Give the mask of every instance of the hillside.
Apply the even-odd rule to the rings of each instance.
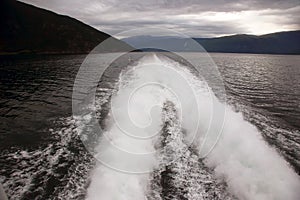
[[[268,34],[260,36],[250,35],[236,35],[214,38],[192,38],[199,43],[204,47],[206,51],[211,52],[239,53],[256,53],[279,54],[300,54],[300,31],[290,31],[286,32],[283,32]],[[133,47],[146,46],[150,49],[154,47],[161,47],[161,49],[166,49],[166,46],[169,50],[176,51],[196,51],[200,50],[193,45],[187,45],[191,40],[184,38],[176,37],[158,36],[154,37],[150,36],[141,36],[137,37],[126,38],[122,39]]]
[[[4,55],[9,54],[18,54],[22,53],[31,54],[62,54],[85,53],[89,52],[102,41],[111,36],[107,34],[99,31],[73,18],[67,16],[59,15],[53,12],[20,2],[13,0],[0,0],[0,24],[1,28],[0,33],[0,54]],[[118,40],[115,40],[116,46],[120,45],[124,48],[132,49],[129,46]],[[117,47],[109,47],[108,51],[118,51]]]
[[[283,32],[268,34],[260,36],[250,35],[236,35],[217,38],[207,39],[195,38],[195,40],[201,44],[207,51],[212,52],[221,52],[244,53],[258,53],[281,54],[300,54],[300,31],[290,31],[288,32]]]

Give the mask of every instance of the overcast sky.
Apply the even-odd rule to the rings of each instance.
[[[190,36],[203,37],[209,37],[227,35],[241,33],[261,35],[262,34],[283,31],[300,29],[300,0],[208,0],[21,0],[24,2],[48,9],[58,13],[71,16],[109,34],[114,35],[120,32],[143,27],[157,27],[168,28]]]

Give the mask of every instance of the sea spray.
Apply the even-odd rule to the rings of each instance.
[[[223,104],[213,95],[207,85],[184,66],[168,59],[155,56],[143,58],[137,65],[121,75],[119,90],[112,98],[113,105],[110,117],[115,117],[109,121],[105,139],[100,139],[97,151],[104,156],[106,163],[98,164],[91,175],[91,184],[88,190],[87,199],[142,199],[149,196],[149,185],[152,180],[161,178],[161,174],[152,176],[148,173],[142,174],[134,174],[121,172],[110,166],[113,164],[122,168],[127,167],[137,169],[145,167],[154,171],[159,168],[161,161],[157,153],[152,155],[145,160],[132,159],[111,149],[107,142],[111,142],[120,148],[127,149],[129,153],[144,153],[156,151],[155,144],[159,137],[160,130],[163,126],[162,113],[164,102],[169,101],[173,103],[178,113],[178,120],[184,133],[181,141],[187,144],[185,148],[192,147],[196,153],[190,153],[181,158],[195,158],[190,166],[195,178],[203,177],[196,170],[199,164],[203,170],[207,166],[212,173],[217,176],[220,182],[225,181],[231,193],[239,199],[298,199],[300,184],[299,178],[282,157],[264,141],[259,132],[253,125],[243,119],[242,115],[233,111],[230,107]],[[145,127],[144,132],[139,131],[135,132],[136,128],[132,129],[132,124],[128,124],[128,113],[124,113],[128,106],[124,104],[134,89],[150,82],[166,86],[162,88],[156,84],[148,84],[136,93],[132,102],[129,106],[131,114],[130,118],[138,124]],[[211,121],[211,116],[225,109],[226,111],[226,119],[219,139],[212,151],[208,151],[219,135],[218,129],[214,129],[215,125],[224,121]],[[210,153],[204,159],[205,166],[198,163],[197,154],[201,155],[203,150]],[[198,108],[190,100],[190,91],[196,91],[196,101]],[[202,196],[198,193],[186,192],[184,198],[193,199],[194,195]],[[159,192],[155,195],[163,197],[163,187],[152,187],[152,189],[157,188]],[[180,78],[171,76],[170,69],[180,74]],[[186,191],[193,189],[181,179]],[[119,129],[119,124],[134,137],[124,134],[124,130]],[[187,168],[178,168],[178,178]],[[150,140],[137,140],[138,136],[145,137],[149,136]],[[184,85],[180,80],[188,80],[190,84]],[[205,189],[204,182],[198,186]],[[130,75],[132,77],[128,79],[124,78]],[[159,108],[149,112],[154,107]],[[200,125],[196,127],[198,119]],[[206,134],[210,127],[210,134]],[[184,88],[188,85],[192,88]],[[174,165],[180,164],[175,161]],[[176,195],[169,192],[171,196]],[[126,79],[126,83],[121,81]],[[214,110],[210,109],[213,105]]]

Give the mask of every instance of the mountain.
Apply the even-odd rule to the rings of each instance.
[[[217,38],[207,39],[195,38],[195,40],[201,44],[207,51],[212,52],[221,52],[244,53],[258,53],[281,54],[300,54],[300,31],[289,31],[287,32],[281,32],[268,34],[259,36],[251,35],[236,35]]]
[[[0,54],[4,55],[9,54],[17,54],[21,53],[36,54],[65,54],[88,53],[101,42],[110,37],[108,34],[99,31],[73,18],[57,14],[53,12],[20,2],[13,0],[0,0]],[[107,47],[106,51],[117,51],[121,48],[123,50],[131,50],[132,48],[123,42],[113,38],[112,40],[113,44]]]
[[[0,55],[13,54],[64,54],[89,53],[93,48],[106,39],[111,37],[107,34],[99,31],[73,18],[59,14],[14,0],[0,0]],[[250,35],[237,35],[214,38],[194,38],[194,40],[201,44],[208,52],[249,53],[291,54],[300,54],[300,31],[289,31],[269,34],[260,36]],[[190,41],[189,39],[170,36],[158,37],[142,36],[123,39],[127,44],[112,37],[111,43],[100,50],[108,52],[117,51],[130,51],[134,49],[130,46],[147,46],[147,51],[153,51],[153,46],[163,49],[167,46],[170,51],[197,51],[198,49],[194,47],[196,45],[187,45]]]
[[[239,53],[255,53],[278,54],[300,54],[300,30],[296,31],[292,31],[273,33],[259,36],[251,35],[236,35],[214,38],[192,38],[204,47],[206,51],[211,52]],[[140,36],[136,37],[124,38],[123,41],[137,48],[141,46],[147,46],[149,50],[154,47],[161,47],[161,49],[165,49],[166,47],[170,50],[175,51],[200,51],[192,44],[193,42],[191,39],[175,37],[171,36],[172,37],[162,36],[164,37],[156,36],[155,37],[149,36]]]

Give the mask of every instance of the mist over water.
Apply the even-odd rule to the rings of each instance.
[[[184,66],[171,60],[153,55],[141,59],[137,65],[130,67],[120,75],[118,92],[114,94],[111,100],[111,110],[107,120],[106,131],[99,141],[96,158],[100,160],[91,174],[91,182],[87,192],[87,199],[142,199],[149,198],[149,189],[152,172],[163,166],[168,167],[170,162],[161,163],[161,155],[167,153],[158,149],[156,143],[160,140],[163,126],[166,122],[163,115],[163,104],[168,101],[173,103],[178,117],[178,122],[166,121],[170,124],[177,124],[184,133],[181,142],[170,142],[176,148],[182,148],[178,144],[184,144],[192,148],[199,160],[209,152],[203,163],[212,171],[212,176],[225,182],[228,186],[228,191],[239,199],[298,199],[300,195],[299,191],[300,185],[299,176],[294,172],[286,161],[272,148],[266,143],[258,130],[243,118],[242,114],[234,112],[232,108],[222,103],[212,94],[211,90],[203,80],[196,76]],[[226,111],[224,125],[216,147],[214,143],[219,136],[219,130],[213,127],[218,127],[224,121],[211,121],[213,115]],[[176,166],[176,170],[188,174],[191,168]],[[175,162],[183,155],[172,155]],[[171,128],[171,135],[176,136],[177,132]],[[190,190],[196,194],[200,190]],[[187,175],[181,179],[190,179]],[[191,154],[184,155],[190,158]]]

